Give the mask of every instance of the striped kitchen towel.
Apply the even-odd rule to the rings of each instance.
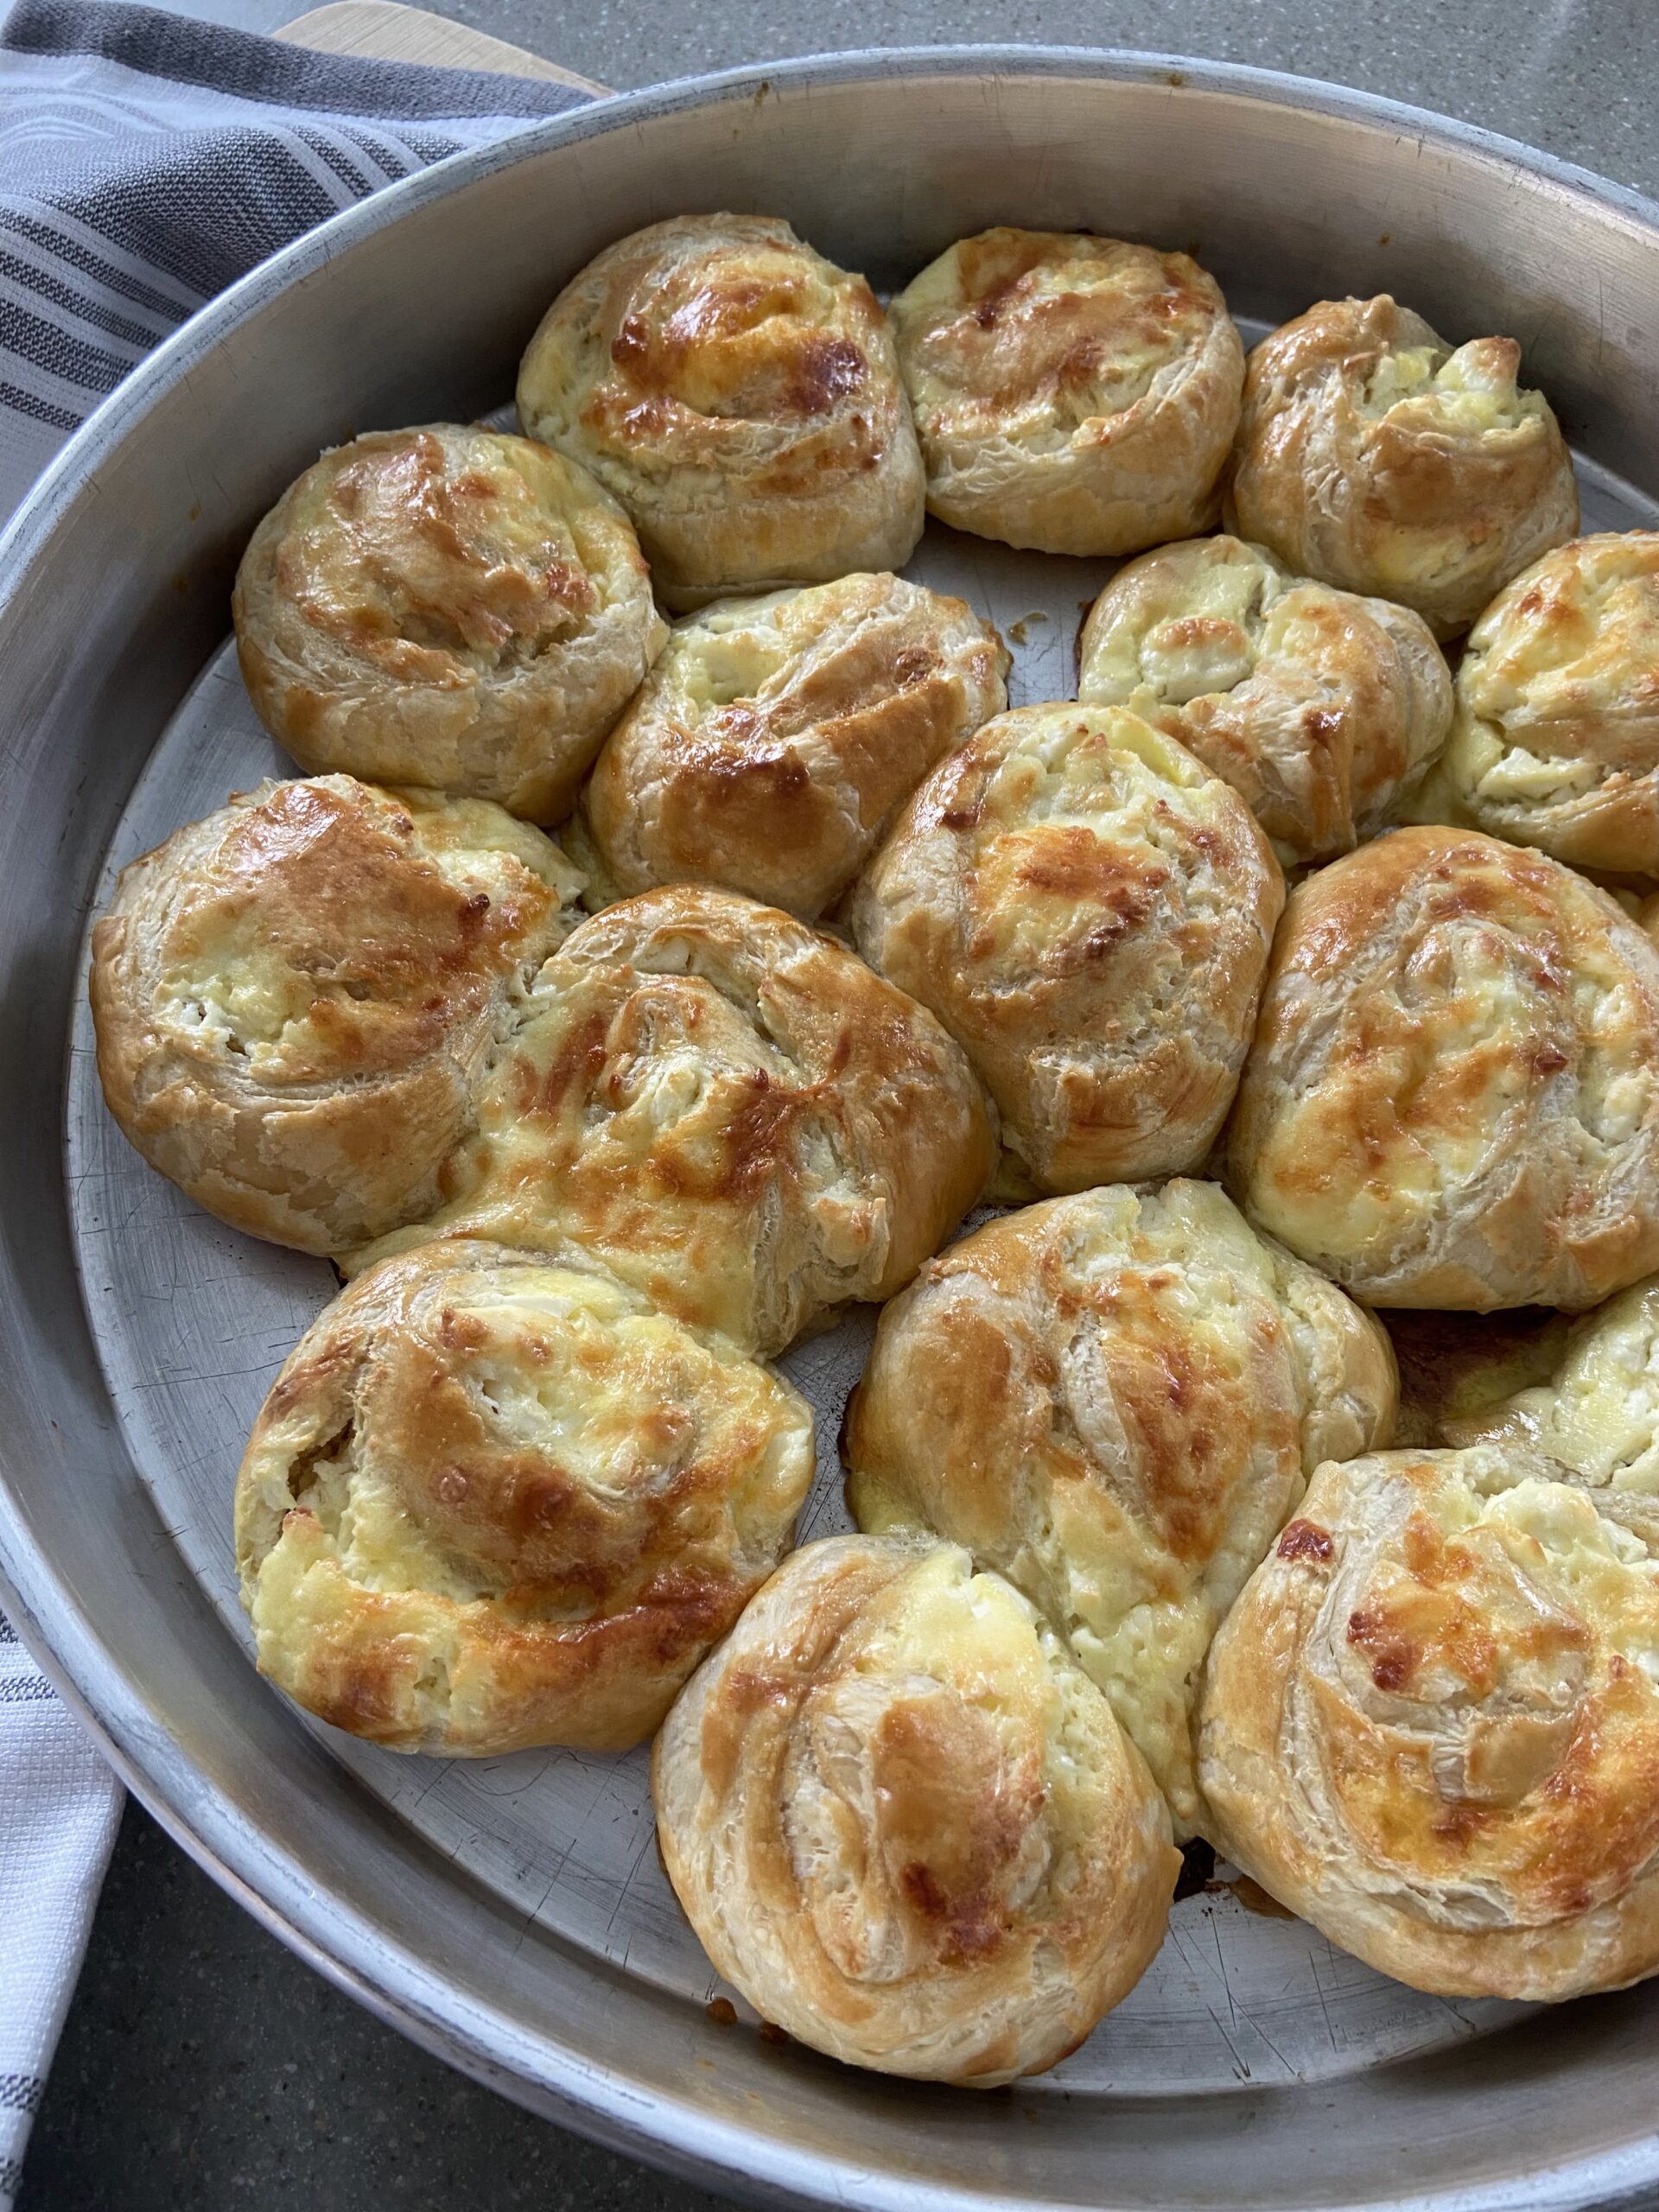
[[[23,2147],[73,1988],[118,1816],[121,1792],[102,1758],[0,1614],[0,2207],[9,2207],[19,2183]]]
[[[449,156],[584,102],[585,94],[556,82],[323,54],[118,0],[18,0],[0,29],[0,521],[60,445],[149,350],[205,302],[292,238],[388,183]]]
[[[0,524],[60,445],[150,348],[224,287],[306,230],[401,176],[582,102],[586,95],[556,83],[326,55],[117,0],[19,0],[0,29]],[[21,2175],[23,2146],[73,1988],[119,1813],[118,1783],[0,1614],[0,2212],[8,2212]]]

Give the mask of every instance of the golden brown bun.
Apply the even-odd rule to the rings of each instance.
[[[1057,704],[1030,707],[997,717],[945,758],[917,792],[854,893],[849,915],[856,942],[873,966],[936,1013],[962,1044],[1001,1110],[1007,1141],[1039,1189],[1056,1192],[1196,1168],[1227,1113],[1248,1046],[1284,884],[1265,837],[1240,798],[1176,743],[1123,709]]]
[[[846,890],[923,774],[955,743],[1005,707],[1007,657],[995,630],[963,603],[887,575],[855,575],[825,585],[716,605],[677,626],[665,652],[607,746],[585,792],[574,847],[588,872],[590,906],[674,881],[717,882],[813,919]]]
[[[589,468],[631,514],[666,604],[686,608],[720,594],[901,567],[924,526],[923,468],[886,318],[864,278],[836,269],[776,219],[722,213],[675,218],[637,232],[600,253],[558,296],[531,340],[520,368],[517,404],[524,429]]]
[[[1320,302],[1272,334],[1250,353],[1227,506],[1228,527],[1269,549],[1293,570],[1349,590],[1392,600],[1418,611],[1442,639],[1465,631],[1495,593],[1546,550],[1573,537],[1580,514],[1570,454],[1543,396],[1517,385],[1522,350],[1512,338],[1483,338],[1452,350],[1421,317],[1386,296]]]
[[[1517,577],[1481,615],[1467,641],[1456,680],[1457,711],[1448,747],[1416,810],[1422,818],[1461,821],[1583,868],[1618,874],[1659,875],[1659,533],[1633,531],[1582,537],[1547,555]]]
[[[366,435],[326,454],[291,486],[256,530],[238,570],[232,605],[242,673],[262,720],[302,766],[489,798],[528,818],[552,823],[569,812],[582,776],[666,638],[633,531],[618,505],[582,468],[531,441],[475,428],[442,425]]]
[[[1474,833],[1426,827],[1396,830],[1316,874],[1290,896],[1230,1138],[1229,1181],[1252,1221],[1372,1305],[1486,1310],[1534,1303],[1584,1308],[1659,1265],[1659,948],[1607,895],[1550,860]]]
[[[835,942],[784,913],[722,891],[681,886],[620,903],[581,925],[537,978],[528,1020],[496,1065],[480,1103],[478,1135],[445,1167],[446,1206],[399,1241],[466,1233],[532,1249],[569,1236],[664,1310],[766,1355],[781,1349],[815,1318],[848,1300],[886,1300],[910,1277],[979,1196],[995,1158],[990,1119],[966,1060],[934,1020]]]
[[[1201,1826],[1191,1729],[1204,1658],[1217,1626],[1301,1495],[1305,1476],[1323,1459],[1349,1457],[1389,1442],[1396,1396],[1394,1361],[1381,1326],[1313,1270],[1255,1234],[1217,1185],[1177,1179],[1158,1189],[1112,1185],[998,1217],[948,1249],[886,1309],[845,1429],[849,1500],[861,1528],[877,1534],[919,1526],[969,1548],[979,1566],[1007,1574],[1046,1614],[1112,1705],[1169,1800],[1179,1834]]]
[[[1207,528],[1218,514],[1217,484],[1238,420],[1244,353],[1217,285],[1191,257],[1090,235],[995,228],[959,242],[926,267],[892,303],[893,320],[926,465],[929,509],[952,526],[1022,547],[1084,556],[1122,554]]]
[[[1445,740],[1452,713],[1452,680],[1428,626],[1410,610],[1291,575],[1266,549],[1222,535],[1164,547],[1122,568],[1095,602],[1082,633],[1079,697],[1084,703],[1125,706],[1180,741],[1244,797],[1287,866],[1327,859],[1376,833],[1421,777]]]
[[[261,1671],[322,1719],[394,1750],[482,1756],[550,1744],[620,1751],[652,1732],[684,1680],[779,1561],[814,1472],[813,1416],[792,1389],[715,1335],[698,1335],[659,1314],[574,1248],[540,1256],[458,1240],[425,1246],[369,1271],[329,1306],[289,1357],[256,1423],[237,1479],[236,1551]]]
[[[1659,1497],[1659,1276],[1651,1276],[1625,1290],[1574,1323],[1549,1375],[1464,1420],[1444,1423],[1446,1440],[1459,1446],[1483,1441],[1528,1448],[1559,1464],[1584,1483]]]
[[[90,989],[104,1096],[124,1135],[146,1160],[220,1219],[249,1233],[319,1255],[397,1228],[437,1204],[439,1166],[472,1128],[484,1066],[511,1027],[530,981],[561,938],[582,881],[555,843],[486,802],[384,790],[339,776],[261,786],[130,864],[93,937]]]
[[[1659,1700],[1652,1673],[1659,1641],[1659,1520],[1650,1503],[1553,1481],[1548,1463],[1487,1447],[1465,1452],[1388,1452],[1319,1468],[1300,1510],[1223,1625],[1211,1654],[1202,1712],[1200,1768],[1215,1842],[1274,1896],[1373,1967],[1433,1993],[1546,2000],[1623,1986],[1659,1968]]]
[[[808,1545],[786,1561],[673,1707],[652,1757],[659,1840],[671,1879],[715,1968],[771,2023],[842,2061],[899,2075],[986,2088],[1046,2069],[1071,2050],[1137,1981],[1160,1943],[1178,1865],[1162,1802],[1109,1707],[1022,1597],[954,1546],[848,1536]]]

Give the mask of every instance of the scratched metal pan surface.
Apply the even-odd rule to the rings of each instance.
[[[780,213],[832,257],[891,285],[955,237],[994,221],[1103,231],[1192,249],[1217,274],[1248,335],[1328,294],[1392,289],[1453,338],[1513,331],[1576,443],[1589,528],[1659,518],[1659,209],[1520,148],[1385,103],[1258,73],[1121,55],[1009,48],[885,54],[784,65],[612,100],[407,182],[279,257],[188,326],[86,426],[0,548],[0,1582],[24,1632],[144,1800],[215,1875],[315,1964],[432,2049],[543,2112],[713,2183],[773,2200],[891,2208],[998,2202],[1120,2208],[1570,2207],[1643,2202],[1659,2183],[1659,1987],[1554,2010],[1431,1999],[1376,1976],[1230,1885],[1180,1902],[1162,1954],[1133,1997],[1052,2075],[984,2097],[861,2076],[709,2015],[715,1985],[656,1859],[643,1761],[556,1752],[474,1763],[396,1759],[308,1724],[256,1678],[233,1592],[227,1497],[245,1430],[281,1358],[333,1288],[322,1265],[237,1237],[195,1211],[124,1147],[98,1100],[84,1011],[85,931],[119,862],[284,761],[258,728],[225,645],[230,575],[252,522],[319,447],[365,428],[489,411],[511,388],[515,356],[557,285],[609,238],[668,213],[728,206]],[[1105,568],[1021,556],[931,531],[912,573],[973,599],[1011,638],[1017,700],[1067,692],[1078,616]],[[820,1410],[821,1470],[804,1533],[842,1526],[835,1428],[869,1337],[861,1315],[785,1362]]]

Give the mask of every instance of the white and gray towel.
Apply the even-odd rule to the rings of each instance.
[[[118,1818],[121,1791],[102,1758],[0,1614],[0,2207],[9,2208],[20,2179],[22,2150],[68,2004]]]
[[[0,29],[0,524],[66,439],[152,347],[219,290],[303,232],[403,175],[583,102],[584,95],[556,83],[327,55],[117,0],[19,0]],[[116,1780],[0,1614],[0,2212],[8,2212],[21,2175],[23,2146],[73,1986],[119,1812]]]
[[[18,0],[0,29],[0,519],[10,512],[52,454],[145,353],[197,308],[279,247],[390,181],[583,102],[585,95],[555,82],[327,55],[118,0]]]

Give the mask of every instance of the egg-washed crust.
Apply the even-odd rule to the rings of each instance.
[[[1486,1447],[1463,1452],[1387,1452],[1319,1469],[1299,1511],[1229,1616],[1211,1651],[1199,1752],[1213,1841],[1274,1896],[1376,1969],[1441,1995],[1554,2000],[1626,1985],[1659,1968],[1659,1525],[1651,1501],[1556,1482],[1549,1463]]]
[[[237,1558],[262,1672],[322,1719],[396,1751],[486,1756],[550,1744],[621,1751],[652,1732],[681,1684],[782,1557],[815,1469],[811,1409],[786,1383],[721,1338],[669,1320],[574,1249],[537,1256],[461,1240],[423,1247],[366,1273],[327,1308],[287,1361],[254,1427],[237,1482]]]
[[[1452,349],[1423,318],[1387,296],[1322,302],[1273,333],[1249,353],[1243,410],[1226,499],[1227,528],[1268,548],[1294,572],[1414,607],[1442,639],[1460,634],[1500,588],[1547,550],[1574,536],[1580,509],[1571,458],[1553,412],[1541,393],[1517,385],[1522,350],[1512,338],[1485,337]]]
[[[677,886],[618,904],[579,926],[538,977],[529,1019],[495,1066],[480,1101],[478,1133],[444,1167],[445,1206],[397,1244],[435,1235],[474,1234],[531,1249],[566,1236],[591,1250],[659,1307],[769,1357],[812,1321],[849,1300],[884,1300],[899,1288],[979,1197],[995,1159],[991,1120],[966,1060],[931,1015],[868,971],[846,948],[782,912],[720,890]]]
[[[664,653],[606,747],[584,793],[574,847],[588,872],[590,906],[674,881],[718,882],[813,920],[842,894],[887,830],[897,809],[945,751],[1005,707],[1008,657],[995,631],[964,602],[887,575],[857,574],[832,583],[715,605],[676,626]]]
[[[1486,608],[1468,638],[1456,678],[1456,717],[1444,759],[1422,794],[1421,818],[1463,822],[1582,868],[1651,878],[1659,876],[1659,532],[1630,531],[1585,537],[1548,553],[1523,572]]]
[[[536,972],[563,936],[582,880],[554,842],[487,802],[384,789],[335,776],[259,786],[129,865],[93,933],[90,990],[104,1096],[125,1136],[149,1163],[232,1228],[318,1255],[391,1230],[437,1204],[439,1166],[474,1125],[476,1090]]]
[[[1397,1395],[1394,1360],[1381,1325],[1312,1269],[1254,1233],[1217,1185],[1177,1179],[1158,1189],[1116,1185],[1046,1202],[995,1219],[947,1249],[885,1311],[844,1430],[849,1501],[860,1528],[874,1534],[920,1526],[970,1549],[979,1567],[1004,1573],[1039,1607],[1106,1696],[1168,1798],[1179,1835],[1201,1826],[1191,1729],[1204,1660],[1216,1627],[1301,1496],[1305,1478],[1322,1459],[1350,1457],[1389,1443]]]
[[[848,913],[856,943],[873,967],[934,1011],[962,1044],[999,1107],[1007,1142],[1040,1191],[1062,1192],[1197,1168],[1224,1119],[1245,1058],[1284,884],[1266,838],[1241,798],[1176,742],[1122,709],[1042,704],[1001,715],[948,755],[918,791],[853,894]]]
[[[1294,891],[1277,938],[1262,1014],[1230,1135],[1229,1184],[1252,1221],[1370,1304],[1485,1310],[1535,1303],[1580,1310],[1659,1266],[1659,948],[1607,895],[1553,861],[1473,832],[1416,826],[1390,833],[1318,873]]]
[[[582,777],[666,638],[639,544],[622,508],[581,467],[531,441],[478,428],[438,425],[368,435],[326,454],[298,479],[256,529],[238,570],[232,606],[242,672],[262,720],[302,766],[488,798],[531,820],[553,823],[569,811]]]
[[[1573,1324],[1550,1374],[1461,1419],[1443,1422],[1444,1440],[1457,1446],[1482,1442],[1526,1448],[1554,1461],[1584,1484],[1659,1498],[1659,1279],[1658,1274],[1633,1285]]]
[[[518,373],[518,412],[527,433],[571,454],[613,493],[632,518],[665,604],[684,609],[719,595],[903,566],[925,523],[923,467],[886,317],[864,277],[837,270],[777,219],[722,213],[675,218],[631,234],[599,254],[559,294],[531,341]]]
[[[1109,583],[1091,608],[1081,638],[1079,698],[1087,704],[1124,705],[1184,744],[1245,798],[1286,866],[1325,861],[1374,835],[1419,783],[1445,741],[1452,710],[1452,678],[1427,624],[1408,609],[1292,575],[1266,549],[1224,535],[1166,546],[1125,566]]]
[[[1133,1986],[1160,1946],[1178,1866],[1162,1802],[1109,1707],[1025,1599],[953,1546],[849,1535],[809,1545],[787,1560],[672,1709],[653,1752],[653,1787],[663,1856],[674,1887],[715,1967],[770,2023],[842,2061],[902,2075],[988,2088],[1046,2069],[1067,2054]]]
[[[1216,283],[1190,257],[1086,234],[995,228],[958,242],[926,267],[892,303],[891,313],[927,468],[929,510],[953,526],[1020,547],[1083,556],[1126,554],[1211,526],[1219,512],[1218,482],[1238,421],[1244,352]]]

